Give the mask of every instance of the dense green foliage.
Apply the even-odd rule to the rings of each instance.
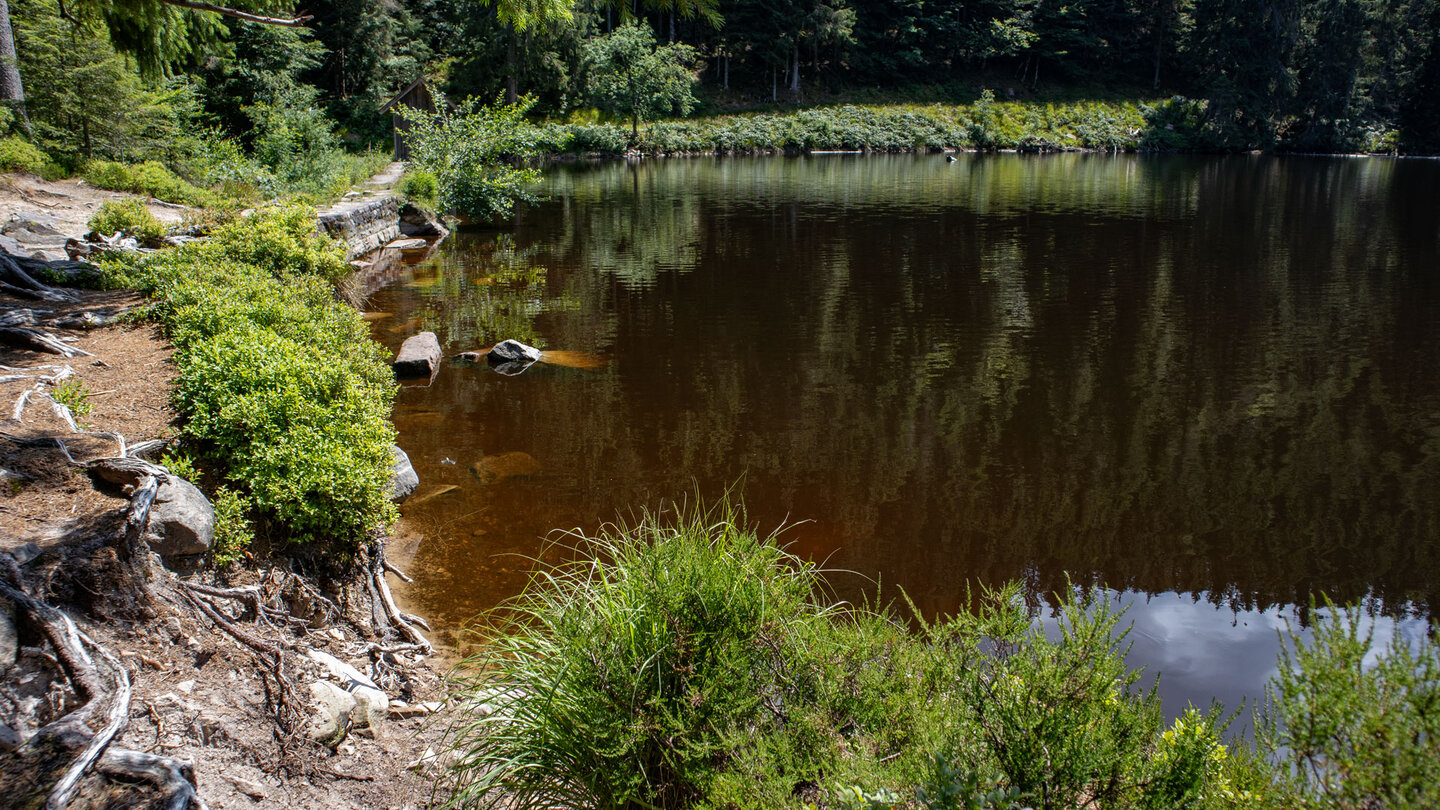
[[[247,509],[257,531],[277,542],[306,542],[347,549],[390,520],[394,512],[386,493],[391,471],[389,409],[394,393],[394,376],[355,310],[334,300],[333,282],[349,271],[337,246],[315,235],[314,210],[294,207],[251,217],[219,228],[206,242],[157,253],[133,269],[130,280],[154,295],[153,311],[175,344],[179,379],[174,400],[183,421],[182,439]]]
[[[165,226],[136,199],[104,202],[88,222],[89,228],[95,232],[104,235],[126,234],[142,241],[153,242],[165,234]]]
[[[646,26],[631,22],[607,34],[588,41],[584,49],[584,59],[589,78],[588,91],[598,106],[632,122],[632,136],[638,136],[639,121],[668,115],[685,115],[693,109],[696,103],[692,90],[694,79],[690,72],[690,65],[695,59],[694,50],[686,45],[657,46],[653,32]]]
[[[523,119],[532,102],[528,99],[519,104],[484,106],[472,98],[452,108],[441,98],[439,112],[433,115],[408,108],[401,110],[410,127],[408,135],[413,163],[435,178],[438,188],[438,204],[441,210],[454,212],[480,220],[491,220],[509,216],[516,201],[531,198],[530,188],[538,179],[538,171],[512,165],[512,159],[534,156],[539,144]]]
[[[921,3],[910,0],[728,0],[619,7],[591,0],[485,4],[415,0],[328,0],[313,8],[308,29],[257,25],[146,0],[106,6],[86,0],[62,12],[55,0],[17,0],[12,5],[20,72],[26,79],[33,141],[71,171],[92,157],[134,163],[157,159],[201,188],[229,182],[235,195],[332,194],[340,182],[342,150],[386,145],[390,116],[379,111],[397,91],[423,75],[452,98],[535,97],[534,112],[585,124],[574,141],[600,151],[621,151],[607,130],[595,129],[593,104],[618,122],[688,111],[691,80],[706,113],[846,102],[932,101],[948,105],[974,103],[988,87],[999,100],[1036,104],[1182,96],[1194,100],[1190,138],[1140,138],[1137,147],[1435,152],[1440,141],[1440,0],[1324,0],[1248,3],[1231,0],[1086,0],[1058,5],[1027,0]],[[617,54],[645,55],[646,69],[626,71]],[[253,7],[281,14],[283,4],[261,2]]]
[[[526,592],[490,625],[463,683],[468,710],[450,740],[464,752],[453,775],[453,806],[566,807],[794,807],[798,801],[825,806],[882,808],[1075,807],[1141,808],[1427,806],[1435,796],[1422,774],[1440,752],[1434,726],[1440,646],[1395,644],[1368,672],[1361,662],[1369,646],[1356,613],[1322,617],[1313,640],[1283,661],[1262,744],[1223,740],[1219,708],[1163,722],[1155,692],[1136,688],[1140,674],[1125,669],[1119,615],[1078,595],[1065,599],[1053,635],[1033,624],[1014,587],[973,596],[971,611],[912,631],[888,611],[832,604],[824,598],[815,569],[741,526],[739,514],[716,512],[605,530],[594,538],[574,537],[579,561],[541,569]],[[1303,766],[1292,771],[1279,765],[1282,752]]]

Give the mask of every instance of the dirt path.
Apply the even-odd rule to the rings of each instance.
[[[104,201],[122,199],[141,199],[148,210],[164,223],[173,225],[182,222],[188,210],[184,207],[142,198],[135,195],[99,189],[80,180],[46,181],[34,175],[6,173],[0,175],[0,247],[12,253],[31,255],[38,251],[47,259],[65,259],[63,248],[66,239],[82,237],[88,230],[88,221]]]
[[[410,651],[389,652],[368,618],[349,608],[354,586],[297,576],[285,563],[251,559],[222,576],[202,569],[158,574],[149,605],[122,599],[114,543],[130,501],[124,490],[101,491],[75,462],[118,454],[115,438],[76,435],[45,397],[31,393],[18,421],[11,416],[24,391],[36,391],[69,402],[80,429],[122,434],[128,445],[176,435],[169,399],[175,376],[171,346],[154,326],[123,323],[90,330],[45,329],[89,356],[66,358],[19,349],[0,349],[0,553],[17,561],[22,588],[32,597],[57,607],[123,664],[134,690],[125,729],[113,746],[193,761],[199,796],[212,808],[417,808],[429,803],[430,780],[412,765],[439,746],[441,726],[432,712],[445,693],[436,661]],[[37,628],[0,598],[0,794],[27,806],[59,778],[49,763],[20,756],[36,731],[75,708],[70,686]],[[54,234],[28,226],[5,233],[29,253],[80,234],[100,201],[128,196],[73,183],[0,175],[0,226],[38,222]],[[327,653],[373,680],[392,702],[372,729],[362,729],[353,712],[348,735],[334,748],[311,742],[313,683],[343,684],[311,652]],[[75,303],[39,303],[0,296],[0,314],[28,308],[42,322],[84,312],[111,316],[144,304],[136,293],[78,291]],[[91,775],[73,807],[129,806],[148,797],[145,791]],[[228,623],[283,650],[280,666],[299,704],[285,710],[271,661],[205,612],[202,600]],[[235,600],[200,595],[195,585],[254,589],[267,609],[257,618]],[[177,223],[184,211],[150,204],[157,217]],[[45,442],[61,436],[74,461]],[[346,610],[319,609],[323,596]]]

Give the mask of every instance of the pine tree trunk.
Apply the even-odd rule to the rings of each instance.
[[[673,44],[676,40],[676,18],[675,11],[672,6],[669,13],[669,42]]]
[[[14,110],[19,117],[24,130],[28,133],[30,126],[25,106],[23,85],[17,64],[17,58],[8,4],[8,0],[0,0],[0,102]]]
[[[723,85],[724,89],[728,91],[730,89],[729,80],[729,70],[730,58],[728,52],[724,56],[724,64]]]
[[[800,60],[798,44],[793,46],[793,70],[791,78],[791,91],[797,95],[800,91]]]

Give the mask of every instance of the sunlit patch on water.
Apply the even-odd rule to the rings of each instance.
[[[597,369],[602,368],[608,364],[609,360],[603,356],[589,352],[558,350],[547,350],[542,352],[540,362],[563,367],[582,369]]]

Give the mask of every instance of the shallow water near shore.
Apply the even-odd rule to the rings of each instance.
[[[1134,623],[1130,664],[1161,672],[1166,710],[1257,696],[1276,663],[1277,629],[1316,593],[1368,605],[1380,636],[1414,633],[1440,595],[1440,162],[1375,159],[1077,155],[1048,156],[831,156],[564,164],[547,171],[548,201],[524,209],[505,230],[462,233],[368,299],[374,337],[393,350],[409,333],[396,324],[435,331],[449,355],[513,338],[557,353],[511,377],[481,365],[447,364],[432,385],[401,390],[394,420],[421,479],[391,551],[415,579],[402,598],[448,632],[518,590],[553,529],[589,529],[667,500],[738,496],[764,530],[794,522],[781,536],[795,553],[824,563],[839,597],[907,594],[929,615],[963,609],[966,584],[1022,580],[1037,605],[1070,585],[1106,585]]]

